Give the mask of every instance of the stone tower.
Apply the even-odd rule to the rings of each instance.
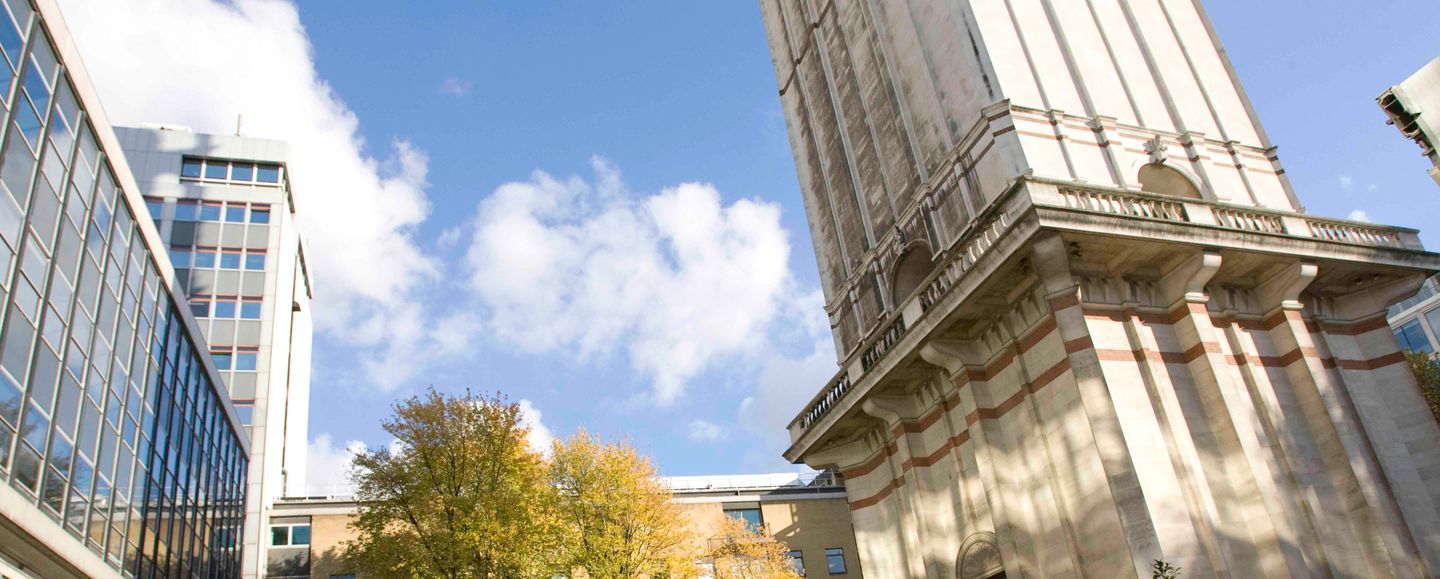
[[[875,577],[1146,577],[1155,558],[1183,566],[1187,577],[1430,577],[1440,574],[1440,432],[1385,322],[1385,306],[1411,294],[1440,264],[1410,230],[1307,215],[1299,202],[1198,0],[761,0],[761,4],[841,368],[791,423],[787,458],[844,473],[864,571]]]

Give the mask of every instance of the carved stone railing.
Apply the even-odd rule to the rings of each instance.
[[[934,277],[919,293],[919,301],[922,311],[927,311],[937,303],[977,260],[985,254],[1009,227],[1010,223],[1007,215],[1001,212],[997,217],[971,234],[970,239],[964,242],[949,260],[940,267]]]
[[[1067,188],[1061,187],[1059,192],[1067,207],[1075,209],[1108,214],[1170,221],[1185,222],[1189,220],[1182,202],[1156,199],[1125,194],[1085,189]]]
[[[844,369],[823,388],[820,395],[801,413],[799,424],[801,429],[807,429],[825,415],[851,392],[851,383]]]
[[[1215,207],[1212,213],[1218,225],[1231,229],[1268,233],[1283,234],[1287,233],[1283,218],[1277,215],[1231,208]]]
[[[897,314],[894,319],[864,351],[861,357],[862,370],[867,371],[892,348],[904,335],[907,329],[903,316]]]
[[[1313,238],[1345,243],[1388,247],[1404,247],[1396,229],[1364,226],[1351,223],[1324,221],[1316,219],[1305,219]]]

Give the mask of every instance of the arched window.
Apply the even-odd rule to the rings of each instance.
[[[1189,178],[1179,171],[1159,163],[1150,163],[1141,167],[1138,176],[1142,191],[1152,193],[1186,198],[1201,199],[1201,195]]]
[[[897,308],[916,291],[934,269],[934,262],[932,253],[927,248],[920,246],[906,252],[900,259],[895,270],[894,281],[892,289],[893,303]]]

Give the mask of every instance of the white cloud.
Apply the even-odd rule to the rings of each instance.
[[[580,359],[624,348],[633,367],[652,378],[654,401],[668,405],[683,393],[686,382],[721,357],[755,351],[768,342],[766,334],[793,282],[787,268],[789,245],[775,204],[746,199],[723,205],[718,191],[709,184],[685,183],[644,198],[626,192],[617,168],[599,157],[592,162],[596,174],[593,183],[574,177],[562,180],[537,171],[529,181],[504,184],[480,204],[466,260],[470,270],[470,286],[489,311],[488,325],[495,335],[530,352],[573,351]]]
[[[445,79],[441,84],[439,88],[439,93],[455,96],[464,96],[469,94],[473,88],[473,82],[452,76]]]
[[[336,447],[328,433],[323,433],[308,444],[306,458],[307,478],[304,489],[288,488],[286,494],[303,496],[314,495],[343,494],[352,486],[351,476],[353,456],[366,450],[365,444],[358,440],[347,441],[343,447]]]
[[[1347,216],[1349,220],[1369,222],[1372,220],[1371,219],[1366,211],[1357,209],[1350,212]]]
[[[548,456],[551,451],[552,443],[555,439],[552,432],[542,421],[542,413],[527,399],[521,399],[518,403],[520,411],[520,423],[530,429],[527,441],[532,449]]]
[[[809,346],[806,352],[798,356],[788,356],[773,351],[766,354],[757,381],[756,393],[744,399],[740,406],[738,420],[746,429],[759,436],[778,454],[790,442],[785,427],[800,412],[802,408],[838,371],[833,343],[823,306],[824,300],[820,291],[815,292],[788,303],[787,319],[794,320],[797,341],[803,338]]]
[[[440,265],[417,246],[413,231],[428,215],[426,154],[400,139],[377,152],[368,147],[359,131],[359,120],[316,71],[311,46],[294,4],[284,0],[61,0],[62,6],[112,123],[134,125],[149,122],[179,123],[203,132],[229,134],[242,114],[246,136],[284,139],[292,144],[292,178],[316,294],[317,328],[355,347],[380,351],[373,358],[392,361],[383,374],[403,379],[414,366],[400,363],[406,352],[427,350],[423,308],[415,307],[417,289],[439,277]],[[396,382],[377,382],[390,388]]]
[[[1338,179],[1341,190],[1350,190],[1354,183],[1353,177],[1346,175],[1341,175]]]
[[[728,429],[720,425],[705,420],[695,419],[690,422],[688,436],[689,440],[696,442],[716,442],[728,437]]]

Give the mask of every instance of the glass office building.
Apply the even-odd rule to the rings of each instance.
[[[155,228],[145,219],[143,203],[53,0],[2,0],[0,22],[0,88],[4,89],[0,151],[0,392],[0,528],[0,575],[17,576],[225,577],[238,575],[249,444],[183,296],[172,294],[174,274]]]

